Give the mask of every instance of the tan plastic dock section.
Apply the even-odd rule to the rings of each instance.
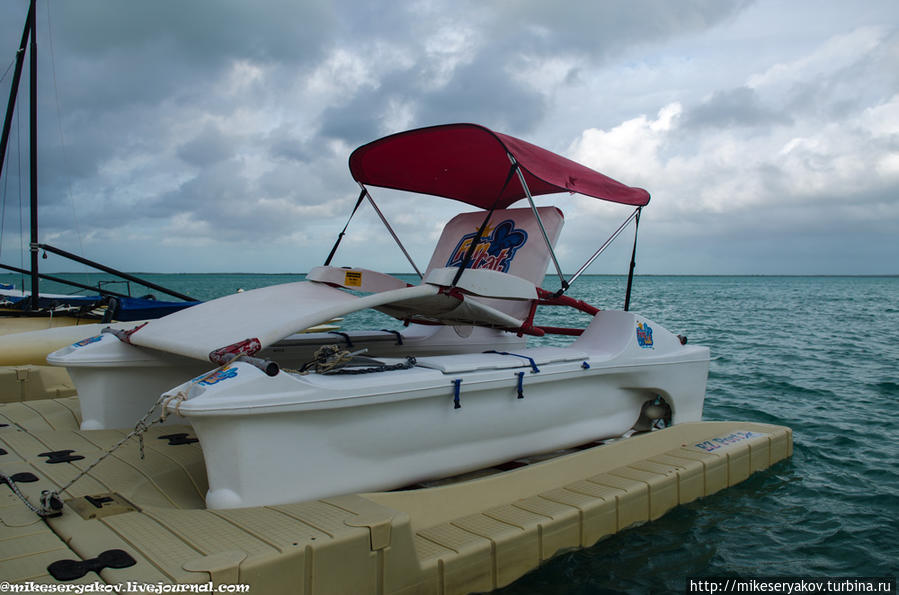
[[[45,365],[47,354],[75,341],[60,342],[52,333],[48,341],[33,333],[50,329],[60,329],[64,331],[88,323],[87,337],[95,328],[90,322],[67,316],[40,317],[0,315],[0,402],[9,402],[74,396],[76,392],[74,385],[65,369]]]
[[[65,368],[56,368],[48,366],[24,365],[16,366],[0,366],[0,402],[11,402],[47,399],[74,396],[77,392]]]
[[[785,427],[739,422],[703,422],[676,426],[469,481],[417,490],[343,496],[316,501],[257,508],[209,511],[202,500],[207,486],[202,454],[189,426],[152,428],[145,437],[145,457],[142,461],[134,439],[99,464],[66,495],[64,514],[45,522],[36,518],[5,485],[0,485],[0,577],[13,582],[56,582],[47,567],[58,560],[88,561],[86,567],[107,550],[123,550],[136,562],[129,567],[92,570],[69,582],[240,583],[250,585],[250,593],[423,593],[446,594],[486,591],[505,586],[560,552],[588,546],[631,525],[657,519],[673,507],[722,490],[791,455],[793,434]],[[0,472],[9,475],[30,473],[36,480],[16,484],[36,504],[41,490],[62,485],[122,437],[122,431],[79,431],[77,398],[0,404]],[[84,458],[51,464],[53,458]]]

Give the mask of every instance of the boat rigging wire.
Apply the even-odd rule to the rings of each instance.
[[[575,281],[596,259],[620,234],[630,222],[633,219],[638,216],[641,209],[641,207],[637,207],[600,247],[578,270],[568,281],[569,285]]]
[[[395,241],[421,280],[423,279],[423,275],[417,266],[393,229],[379,208],[374,201],[367,188],[360,182],[359,184],[368,200]]]
[[[5,229],[6,199],[8,195],[9,174],[5,177],[2,177],[2,191],[0,191],[0,256],[2,256],[3,238],[3,234]]]
[[[46,6],[47,34],[56,110],[57,114],[57,124],[64,171],[71,171],[68,165],[69,161],[66,141],[63,133],[61,104],[55,64],[55,55],[50,17],[50,8],[53,4],[48,2]],[[72,190],[72,181],[70,176],[66,175],[65,183],[66,193],[72,213],[72,218],[79,247],[79,254],[84,255],[83,240]]]
[[[24,209],[23,200],[24,202],[23,191],[22,153],[21,138],[21,117],[17,112],[16,116],[17,134],[17,154],[18,182],[18,195],[19,207],[18,211],[19,225],[19,236],[21,244],[21,249],[19,250],[20,266],[23,270],[25,267],[25,259],[24,261],[25,249],[24,220],[23,215]],[[24,293],[25,280],[26,274],[23,272],[20,283],[20,286]]]
[[[4,82],[3,81],[12,69],[15,64],[15,60],[11,61],[7,68],[4,72],[2,76],[0,76],[0,83]]]

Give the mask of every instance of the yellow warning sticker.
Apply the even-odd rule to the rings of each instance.
[[[345,271],[345,286],[361,287],[362,281],[362,273],[357,271]]]

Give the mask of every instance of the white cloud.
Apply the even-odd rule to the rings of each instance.
[[[652,174],[657,172],[663,167],[659,153],[660,148],[675,119],[681,115],[682,107],[678,102],[661,107],[654,120],[644,115],[624,122],[607,131],[592,128],[583,131],[567,151],[574,160],[613,176],[628,180],[630,185],[652,180]]]

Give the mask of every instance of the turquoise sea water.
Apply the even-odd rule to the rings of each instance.
[[[713,354],[704,413],[705,420],[744,420],[787,425],[794,429],[794,456],[736,486],[677,508],[660,519],[607,538],[589,549],[562,554],[500,592],[507,594],[684,592],[685,576],[896,576],[899,572],[899,422],[899,277],[636,277],[631,308],[676,333],[688,335],[690,342],[709,346]],[[302,279],[301,275],[146,275],[150,279],[203,300],[243,289]],[[607,309],[622,308],[625,278],[610,276],[584,276],[568,294]],[[386,327],[391,320],[378,314],[348,317],[344,328]],[[584,323],[585,319],[555,308],[539,322],[560,326]],[[96,282],[100,275],[71,275],[81,280]],[[0,275],[0,281],[20,281],[14,275]],[[556,289],[549,278],[545,287]]]

